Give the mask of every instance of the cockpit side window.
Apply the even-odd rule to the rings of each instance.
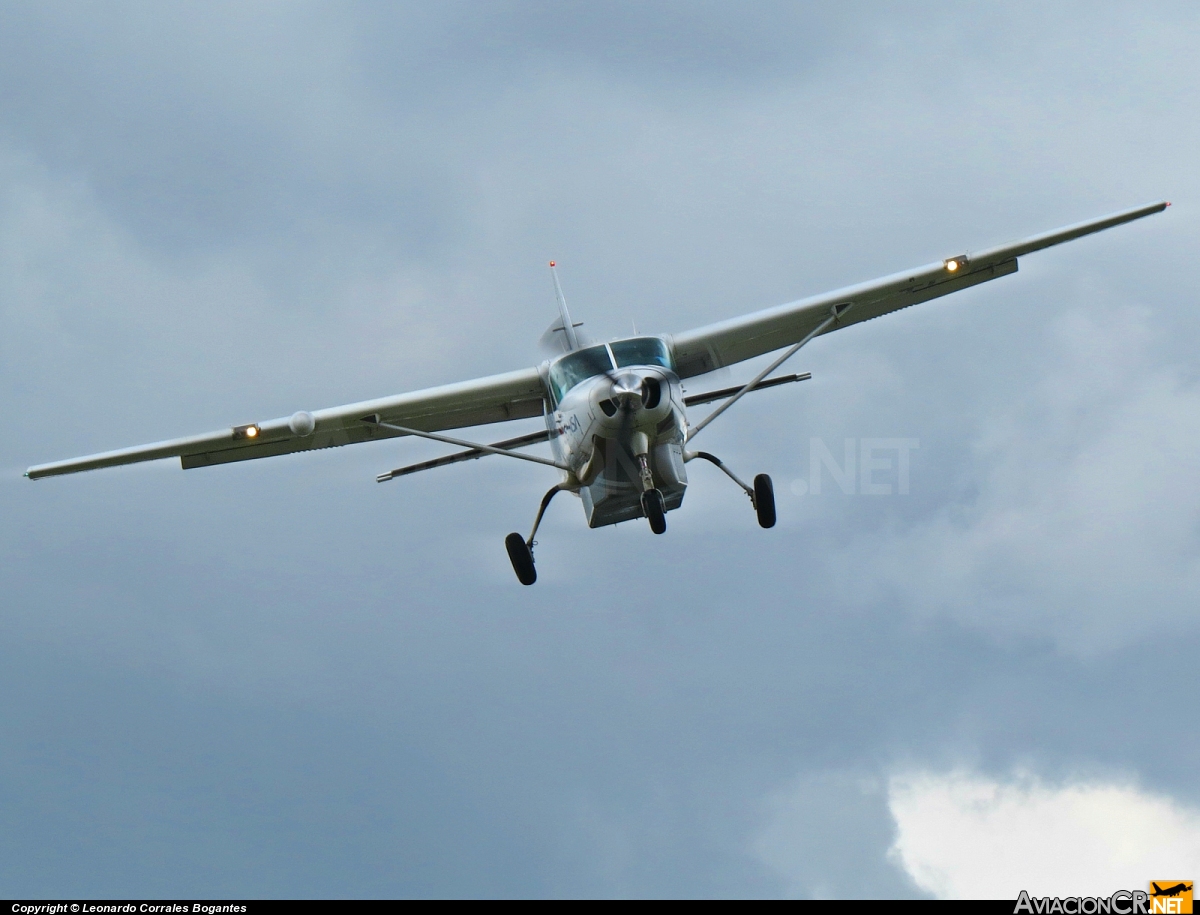
[[[666,345],[659,337],[647,337],[617,341],[610,344],[617,366],[622,367],[638,365],[654,365],[669,369],[673,368]]]
[[[613,367],[606,347],[602,344],[572,352],[552,364],[549,370],[549,376],[555,400],[560,402],[565,394],[579,383],[589,378],[612,371]]]

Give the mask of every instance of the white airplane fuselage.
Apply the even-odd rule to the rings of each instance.
[[[666,345],[656,337],[590,347],[585,351],[598,358],[601,348],[614,355],[611,366],[600,366],[600,372],[578,381],[555,367],[576,355],[571,353],[546,368],[552,408],[545,414],[556,458],[571,468],[563,487],[580,495],[590,528],[643,517],[641,494],[652,487],[661,491],[666,511],[680,507],[687,484],[684,460],[686,417],[681,381],[670,366]],[[622,353],[623,344],[653,344],[662,352],[653,364],[637,364],[638,352]]]

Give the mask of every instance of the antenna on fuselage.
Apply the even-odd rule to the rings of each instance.
[[[580,345],[575,330],[575,326],[572,322],[557,274],[555,261],[549,262],[561,317],[562,327],[569,351],[578,349]]]

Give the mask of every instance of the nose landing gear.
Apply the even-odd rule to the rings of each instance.
[[[638,431],[632,435],[632,450],[637,462],[640,482],[643,490],[640,497],[642,510],[654,534],[660,535],[666,532],[665,503],[662,492],[655,487],[653,476],[648,460],[649,445],[648,438],[644,432]]]
[[[666,530],[666,524],[664,498],[661,491],[657,489],[650,489],[643,492],[641,496],[641,503],[644,515],[648,520],[651,530],[656,534],[663,534]]]

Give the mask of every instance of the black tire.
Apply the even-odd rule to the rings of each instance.
[[[528,586],[536,582],[537,576],[531,551],[524,538],[518,533],[509,533],[505,540],[505,545],[515,573],[521,584]]]
[[[654,489],[643,493],[641,499],[643,511],[648,520],[653,533],[661,535],[666,532],[666,523],[664,501],[661,491]]]
[[[759,474],[754,479],[755,507],[759,524],[763,528],[772,528],[776,522],[776,512],[772,481],[769,475]]]

